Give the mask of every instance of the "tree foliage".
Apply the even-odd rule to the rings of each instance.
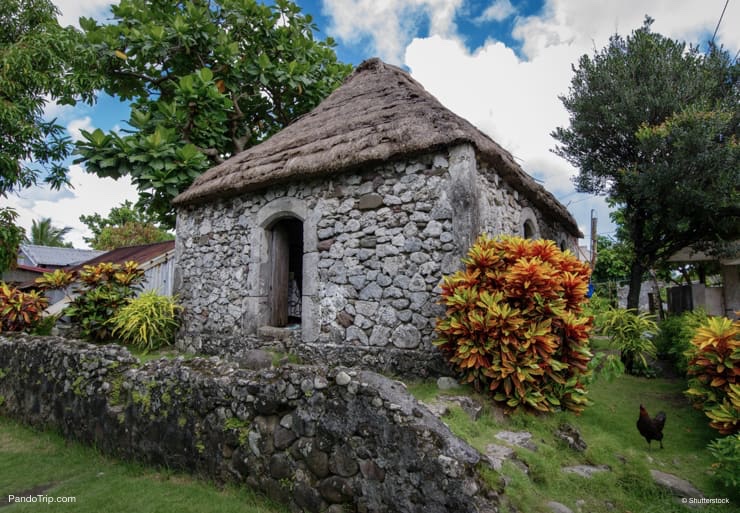
[[[81,24],[97,55],[97,72],[105,77],[104,91],[131,102],[130,130],[125,133],[83,132],[84,140],[78,143],[77,152],[89,171],[114,178],[129,175],[139,190],[142,204],[170,227],[174,220],[169,202],[207,168],[265,139],[313,107],[341,83],[351,67],[337,62],[332,39],[321,41],[314,39],[315,24],[293,2],[282,0],[267,5],[251,0],[165,0],[153,3],[142,0],[123,0],[112,8],[113,23],[101,25],[90,19],[82,19]]]
[[[624,221],[623,227],[633,248],[630,266],[629,308],[637,308],[642,276],[646,270],[687,246],[737,238],[740,234],[740,173],[740,153],[738,149],[738,64],[727,52],[711,45],[707,53],[650,31],[652,19],[646,18],[644,25],[625,38],[615,34],[604,49],[582,57],[574,71],[569,94],[560,98],[570,114],[570,127],[559,127],[551,134],[561,143],[554,151],[580,169],[575,181],[578,191],[607,195],[611,203],[619,208]]]
[[[93,235],[84,239],[93,249],[102,250],[111,250],[121,247],[154,243],[173,239],[174,235],[157,226],[155,218],[149,214],[135,207],[132,202],[127,200],[117,207],[113,207],[106,218],[97,213],[90,215],[83,215],[78,219],[92,231]]]
[[[72,247],[72,243],[64,241],[64,237],[71,231],[71,227],[57,227],[53,225],[51,218],[42,218],[38,220],[33,220],[29,238],[25,239],[28,243],[41,246],[62,247]]]
[[[32,186],[40,179],[57,189],[68,183],[65,159],[71,154],[72,144],[56,121],[44,119],[44,108],[50,99],[62,104],[72,104],[81,99],[91,102],[93,86],[89,75],[72,72],[77,63],[84,62],[84,53],[79,46],[81,33],[70,27],[61,28],[56,19],[58,11],[50,0],[3,0],[0,4],[0,197],[11,191]]]
[[[15,224],[18,215],[16,211],[10,208],[0,208],[0,275],[7,270],[14,267],[17,261],[18,249],[25,236],[25,233],[23,228]]]

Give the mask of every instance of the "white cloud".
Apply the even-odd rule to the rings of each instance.
[[[51,191],[46,196],[41,188],[28,189],[8,198],[8,204],[19,212],[19,224],[29,233],[33,220],[45,217],[51,218],[53,226],[69,226],[73,230],[67,235],[66,240],[72,242],[75,248],[83,248],[88,247],[82,237],[91,235],[86,226],[79,221],[79,216],[99,213],[104,216],[108,214],[111,208],[117,206],[125,200],[130,200],[134,202],[138,199],[138,193],[127,177],[116,181],[109,178],[101,178],[85,172],[82,166],[71,165],[69,175],[73,189],[65,189],[56,194]]]
[[[401,62],[405,46],[409,43],[416,33],[417,28],[422,20],[429,21],[429,35],[440,35],[455,38],[456,28],[454,21],[455,14],[462,5],[463,0],[324,0],[322,12],[332,19],[332,23],[327,32],[334,37],[341,40],[346,44],[354,45],[367,42],[369,45],[367,57],[376,55],[389,62],[397,64]]]
[[[490,6],[486,8],[482,14],[478,17],[476,21],[482,22],[495,21],[499,22],[504,20],[518,12],[516,10],[509,0],[495,0]]]
[[[67,126],[67,130],[69,133],[72,140],[76,142],[82,140],[81,129],[89,132],[93,131],[95,127],[92,124],[91,118],[88,116],[80,119],[76,119],[69,122]]]
[[[568,92],[572,73],[571,66],[580,57],[606,45],[610,35],[616,32],[626,35],[642,25],[645,13],[656,19],[653,30],[671,38],[698,42],[701,34],[706,39],[713,31],[725,2],[714,0],[702,3],[670,0],[608,2],[587,0],[550,0],[546,4],[542,15],[517,19],[514,35],[523,42],[523,58],[500,42],[487,41],[482,47],[472,51],[464,46],[459,38],[434,36],[414,39],[406,48],[404,62],[419,81],[447,107],[470,121],[512,153],[526,171],[544,182],[544,186],[566,204],[584,230],[588,230],[591,208],[597,212],[600,234],[613,231],[605,199],[575,194],[572,179],[577,170],[551,152],[557,142],[549,135],[557,126],[568,126],[568,114],[557,97]],[[737,51],[740,41],[728,28],[740,26],[740,6],[729,6],[717,36],[718,41]]]
[[[102,20],[110,11],[110,6],[114,3],[110,0],[53,0],[53,2],[61,12],[59,22],[61,26],[66,26],[71,25],[79,28],[79,18],[84,16]]]

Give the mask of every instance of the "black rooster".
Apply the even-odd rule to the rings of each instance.
[[[656,440],[660,442],[661,450],[663,447],[662,441],[663,437],[663,431],[662,433],[666,418],[666,414],[661,411],[652,419],[650,417],[646,409],[640,404],[640,410],[639,417],[637,421],[637,427],[640,433],[646,440],[650,448],[651,440]]]

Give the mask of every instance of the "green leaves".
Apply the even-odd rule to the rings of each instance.
[[[89,171],[104,176],[131,176],[141,195],[141,206],[148,208],[170,227],[175,226],[170,201],[206,169],[264,140],[313,107],[340,84],[352,67],[337,62],[331,43],[313,39],[315,27],[293,2],[282,1],[267,5],[252,1],[222,0],[205,4],[194,0],[179,2],[147,2],[143,0],[122,0],[113,10],[114,18],[110,24],[99,25],[88,20],[83,23],[86,39],[99,57],[91,60],[96,72],[106,79],[103,88],[109,94],[133,101],[130,124],[134,130],[125,135],[111,134],[108,140],[86,137],[77,144],[78,163],[85,163]],[[115,57],[120,51],[128,58]]]
[[[688,375],[693,377],[689,382],[690,387],[685,393],[697,407],[701,407],[711,420],[710,425],[724,435],[738,433],[740,429],[740,321],[721,317],[711,317],[698,328],[691,342],[692,346],[686,353],[690,358],[688,369]]]
[[[139,297],[130,300],[110,319],[109,323],[113,328],[113,335],[119,337],[123,343],[132,345],[147,352],[158,348],[164,345],[171,345],[174,341],[175,334],[178,326],[178,314],[182,309],[171,296],[163,296],[151,291],[143,292]]]
[[[463,382],[471,383],[479,390],[489,390],[495,401],[503,403],[509,408],[521,407],[544,411],[560,407],[580,411],[586,403],[583,381],[590,372],[588,365],[591,355],[588,349],[588,335],[592,319],[581,314],[589,271],[569,253],[563,253],[550,241],[532,241],[509,236],[494,240],[483,235],[477,240],[464,260],[465,269],[443,279],[441,301],[446,307],[446,317],[437,320],[436,330],[440,337],[435,343],[462,377]]]

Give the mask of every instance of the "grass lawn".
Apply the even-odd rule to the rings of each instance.
[[[99,454],[95,449],[65,440],[56,434],[36,431],[0,416],[0,509],[6,513],[37,512],[53,513],[57,512],[98,513],[103,511],[141,513],[154,512],[287,513],[286,509],[242,487],[227,487],[223,489],[186,475],[149,468],[133,463],[119,461]],[[76,503],[33,503],[4,505],[10,495],[46,495],[56,497],[76,497]]]
[[[740,511],[740,492],[725,488],[711,471],[712,458],[705,446],[718,435],[708,425],[708,420],[703,413],[693,409],[683,397],[685,382],[679,379],[646,379],[624,375],[610,382],[598,381],[591,386],[589,396],[595,403],[578,416],[566,412],[549,415],[516,414],[498,421],[487,406],[480,419],[474,423],[460,408],[453,407],[449,416],[444,418],[452,430],[483,452],[489,443],[502,443],[492,436],[499,430],[525,430],[532,433],[539,450],[516,449],[517,457],[529,466],[529,476],[512,463],[505,463],[503,471],[509,481],[505,494],[519,511],[530,513],[552,511],[545,505],[552,500],[565,504],[575,512],[606,512],[657,513],[699,511],[707,513],[727,513]],[[678,500],[656,486],[649,473],[650,468],[669,473],[687,480],[702,491],[707,498],[730,498],[730,505],[708,505],[693,509],[682,506]],[[653,416],[662,409],[667,414],[662,451],[654,441],[650,449],[635,427],[641,402]],[[589,446],[584,453],[578,453],[556,439],[552,434],[562,422],[577,426]],[[560,467],[579,464],[608,465],[612,471],[598,474],[589,479],[561,472]],[[410,386],[411,391],[422,400],[429,400],[439,394],[433,382]],[[486,398],[478,395],[479,400],[485,404]]]

